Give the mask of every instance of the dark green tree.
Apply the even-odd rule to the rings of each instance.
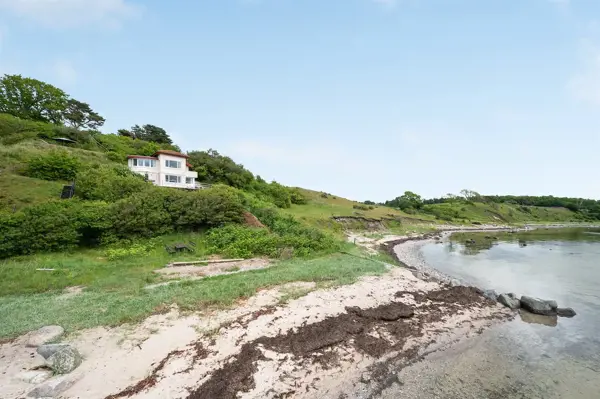
[[[240,188],[248,188],[254,180],[253,174],[241,165],[236,163],[229,157],[222,155],[216,150],[210,149],[207,151],[192,151],[188,153],[188,162],[192,165],[193,169],[198,172],[198,177],[199,181],[214,183],[221,183]]]
[[[105,119],[97,113],[92,110],[89,104],[72,99],[68,99],[67,107],[63,115],[66,123],[73,127],[78,129],[85,128],[95,130],[104,125]]]
[[[64,114],[68,105],[68,96],[64,91],[49,84],[32,78],[25,78],[20,75],[4,75],[0,80],[0,113],[6,113],[24,119],[61,124],[64,120]]]
[[[417,194],[413,192],[409,191],[405,191],[405,192],[402,196],[398,197],[393,200],[386,202],[386,205],[398,208],[404,210],[409,208],[416,209],[420,209],[423,205],[423,199]]]
[[[136,138],[134,133],[132,131],[125,129],[119,129],[116,133],[120,136],[134,138],[134,139]]]
[[[172,144],[172,140],[164,129],[153,125],[147,124],[142,126],[136,125],[131,128],[131,132],[135,138],[147,141],[149,141],[161,144]]]

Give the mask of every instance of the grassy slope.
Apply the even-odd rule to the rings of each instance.
[[[374,219],[387,219],[392,218],[401,221],[400,225],[391,224],[391,231],[398,232],[420,230],[440,224],[448,223],[448,220],[437,218],[432,214],[421,212],[414,214],[410,214],[394,209],[382,206],[377,206],[372,210],[359,210],[352,207],[360,203],[358,202],[330,195],[323,197],[320,192],[301,189],[310,201],[307,205],[294,205],[287,212],[308,223],[317,226],[334,230],[340,227],[330,221],[332,216],[361,216]],[[526,207],[504,204],[488,204],[476,203],[472,204],[458,203],[451,204],[447,203],[430,206],[444,214],[455,214],[451,222],[469,224],[473,222],[503,224],[516,224],[538,222],[570,222],[579,221],[577,214],[564,208],[552,208]]]
[[[38,139],[7,146],[0,146],[0,210],[10,211],[30,205],[44,202],[53,199],[60,198],[61,187],[69,182],[53,182],[25,177],[20,174],[24,171],[28,160],[52,150],[57,149],[65,150],[78,157],[83,164],[105,163],[111,163],[104,153],[49,144]]]
[[[184,309],[198,310],[210,307],[229,306],[239,299],[250,297],[259,289],[295,281],[312,281],[329,285],[350,284],[362,275],[385,273],[385,267],[379,262],[338,254],[309,260],[298,259],[281,262],[272,268],[169,285],[151,290],[144,290],[138,283],[141,276],[147,275],[149,267],[138,265],[129,265],[123,264],[111,266],[111,271],[115,271],[117,275],[111,279],[108,275],[104,276],[104,281],[113,281],[112,287],[101,284],[95,284],[81,294],[70,299],[61,299],[57,292],[25,295],[0,296],[0,337],[11,337],[48,324],[59,324],[69,331],[101,325],[113,325],[140,320],[174,302]],[[130,277],[138,281],[132,284],[119,282],[120,276]],[[138,276],[136,268],[140,268],[145,271]]]
[[[167,264],[172,258],[164,252],[163,246],[168,243],[193,240],[198,243],[198,252],[192,258],[201,257],[204,253],[201,234],[187,234],[163,237],[157,240],[156,248],[143,257],[132,257],[111,261],[107,259],[105,249],[84,250],[71,253],[42,254],[0,261],[0,320],[0,338],[13,336],[46,324],[60,324],[69,330],[141,320],[158,309],[176,303],[187,309],[201,309],[207,306],[228,306],[241,298],[250,296],[259,289],[292,281],[315,281],[336,284],[350,283],[361,275],[382,273],[384,269],[380,263],[339,254],[328,255],[317,259],[300,259],[283,262],[271,269],[178,284],[149,291],[142,287],[159,279],[152,271]],[[429,214],[410,215],[387,207],[376,207],[372,210],[359,210],[352,208],[357,202],[329,195],[324,199],[319,192],[303,190],[310,202],[306,205],[295,205],[286,212],[308,223],[342,235],[342,227],[331,220],[331,216],[361,216],[374,219],[394,218],[400,221],[390,225],[395,233],[430,230],[437,223],[447,223]],[[38,141],[0,147],[0,210],[11,210],[58,197],[63,182],[48,182],[19,176],[28,159],[58,146]],[[572,219],[574,214],[565,209],[548,209],[531,207],[527,212],[516,206],[500,205],[496,209],[488,205],[441,204],[434,207],[449,207],[460,214],[455,222],[490,222],[567,221]],[[67,149],[86,163],[111,163],[104,153],[77,149]],[[69,300],[59,299],[62,289],[77,285],[86,286],[84,293]],[[51,272],[37,271],[38,268],[57,269]]]

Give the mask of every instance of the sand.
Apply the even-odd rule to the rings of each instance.
[[[294,283],[261,291],[232,310],[181,315],[175,306],[166,314],[152,316],[139,325],[85,330],[67,338],[84,355],[84,363],[71,374],[78,381],[60,397],[69,398],[257,398],[366,398],[383,391],[394,382],[389,380],[390,370],[397,370],[420,359],[423,355],[449,346],[511,316],[503,307],[486,300],[476,291],[462,287],[457,290],[442,282],[418,278],[413,270],[393,266],[386,275],[364,277],[354,284],[335,288],[315,290],[314,283]],[[41,357],[24,350],[25,336],[0,346],[0,358],[7,364],[0,375],[1,398],[19,398],[27,394],[34,386],[13,378],[17,371],[39,365]],[[414,242],[402,245],[399,256],[407,262],[414,262]],[[313,291],[302,297],[282,304],[281,297],[293,290]]]

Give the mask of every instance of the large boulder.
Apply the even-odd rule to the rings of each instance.
[[[77,350],[72,347],[68,346],[51,355],[47,360],[46,363],[56,374],[67,374],[74,370],[81,364],[82,360],[81,356]]]
[[[57,339],[64,333],[64,329],[59,326],[45,326],[36,331],[31,333],[28,340],[26,346],[31,347],[37,347]]]
[[[521,303],[519,299],[514,296],[514,294],[500,294],[498,298],[498,302],[511,309],[518,309],[521,307]]]
[[[483,296],[495,302],[496,301],[498,300],[498,296],[495,290],[487,290],[483,291]]]
[[[557,305],[556,301],[552,301],[535,298],[527,296],[522,296],[520,301],[523,308],[530,312],[535,314],[549,316],[553,316],[557,314]]]
[[[570,318],[575,316],[576,314],[576,312],[571,308],[558,308],[557,311],[558,316],[562,317],[566,317]]]
[[[35,387],[32,391],[28,393],[28,397],[37,398],[54,398],[59,396],[63,392],[70,388],[76,381],[76,378],[72,376],[60,376],[51,379],[42,384]]]
[[[46,344],[42,345],[37,348],[37,353],[41,355],[45,359],[47,359],[55,353],[65,348],[69,347],[69,345],[67,344],[62,343],[60,344]]]

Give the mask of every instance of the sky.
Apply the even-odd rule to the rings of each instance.
[[[74,98],[88,103],[108,121],[101,131],[108,133],[140,123],[164,127],[183,151],[216,149],[266,179],[327,192],[357,200],[385,201],[410,190],[429,198],[470,189],[485,194],[515,194],[573,196],[600,199],[600,0],[87,0],[0,0],[0,72],[34,77],[60,87]]]

